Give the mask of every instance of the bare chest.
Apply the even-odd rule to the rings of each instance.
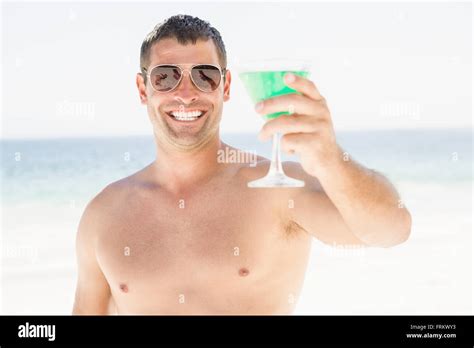
[[[97,245],[97,255],[115,300],[125,311],[140,312],[175,312],[181,310],[188,312],[210,311],[217,312],[222,308],[251,303],[259,297],[260,303],[265,303],[262,299],[263,293],[276,286],[282,287],[282,299],[289,293],[297,291],[297,285],[304,272],[306,257],[309,250],[309,238],[302,233],[290,237],[286,235],[284,223],[264,201],[250,197],[217,194],[150,201],[134,201],[103,231]]]

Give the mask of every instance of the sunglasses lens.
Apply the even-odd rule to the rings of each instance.
[[[171,66],[161,65],[163,66],[158,66],[153,69],[150,74],[151,83],[153,87],[156,91],[162,92],[166,92],[171,90],[176,87],[180,80],[181,76],[181,72],[179,68],[175,66],[169,65]]]
[[[216,67],[211,65],[200,65],[192,68],[191,73],[193,81],[198,88],[202,91],[206,92],[210,92],[216,90],[220,83],[221,78],[221,74],[220,70]]]

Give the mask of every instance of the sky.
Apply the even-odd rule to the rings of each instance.
[[[146,34],[158,23],[174,14],[191,14],[208,21],[220,31],[226,46],[230,70],[233,75],[230,100],[224,104],[221,132],[257,132],[264,123],[255,112],[235,69],[243,61],[278,57],[310,59],[312,63],[311,78],[327,100],[335,130],[431,128],[466,128],[472,125],[472,3],[396,3],[354,2],[350,3],[228,2],[153,2],[38,2],[2,2],[1,47],[2,71],[1,138],[33,138],[102,136],[152,134],[145,106],[140,105],[134,79],[139,67],[139,48]]]

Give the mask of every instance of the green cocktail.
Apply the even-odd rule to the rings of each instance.
[[[255,104],[265,99],[287,94],[296,93],[296,91],[286,85],[283,79],[286,73],[292,73],[299,76],[308,77],[308,71],[254,71],[252,72],[244,72],[239,74],[239,76],[243,82],[248,93],[254,104]],[[283,111],[265,115],[265,118],[270,119],[289,114],[288,112]]]
[[[239,75],[253,103],[255,104],[263,100],[287,94],[298,93],[297,91],[289,87],[284,81],[285,74],[292,73],[306,78],[309,74],[309,63],[306,61],[287,59],[271,59],[242,63],[239,69]],[[281,160],[280,147],[280,134],[276,133],[273,136],[272,156],[269,169],[267,175],[262,178],[249,182],[247,187],[258,188],[283,187],[302,187],[305,185],[304,181],[289,177],[284,173]],[[266,120],[277,118],[282,115],[288,115],[293,112],[290,104],[287,108],[271,114],[265,115]]]

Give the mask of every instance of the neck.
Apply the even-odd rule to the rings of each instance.
[[[174,192],[179,192],[206,182],[211,178],[216,175],[222,167],[217,162],[217,153],[224,145],[220,140],[218,131],[216,135],[207,142],[196,149],[188,150],[176,149],[156,141],[157,151],[157,157],[153,165],[154,175],[159,184],[168,190]]]

